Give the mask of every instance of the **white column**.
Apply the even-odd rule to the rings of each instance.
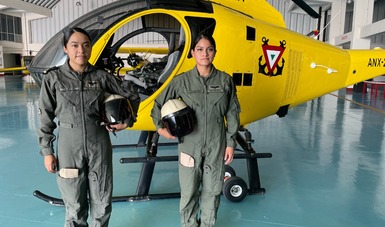
[[[27,18],[26,13],[22,13],[21,16],[22,32],[23,36],[23,40],[22,40],[24,47],[23,46],[23,51],[22,56],[27,55],[29,55],[28,50],[29,52],[30,34],[29,23]]]
[[[4,62],[3,51],[3,47],[4,46],[0,45],[0,68],[4,68]],[[0,75],[2,75],[1,73]]]
[[[351,43],[351,49],[369,49],[370,47],[370,38],[361,38],[360,36],[361,32],[361,28],[364,26],[372,23],[373,13],[374,4],[374,0],[355,0],[354,2],[353,19],[352,36],[353,35]]]
[[[346,0],[341,0],[337,1],[333,1],[332,3],[331,12],[331,20],[329,26],[330,26],[329,33],[329,43],[332,45],[336,45],[336,38],[344,34],[345,15],[346,13]]]

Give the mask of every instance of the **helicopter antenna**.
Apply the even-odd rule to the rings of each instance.
[[[318,38],[320,35],[330,24],[336,17],[337,16],[340,14],[341,10],[339,10],[329,22],[323,27],[315,37],[316,38]]]

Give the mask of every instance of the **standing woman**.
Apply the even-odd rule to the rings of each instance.
[[[167,100],[178,98],[182,100],[194,111],[197,122],[195,129],[192,133],[184,137],[183,142],[178,145],[179,155],[179,178],[181,190],[180,212],[182,226],[214,226],[216,219],[224,177],[224,164],[228,164],[233,160],[234,150],[236,143],[235,139],[239,126],[239,115],[240,109],[236,94],[236,89],[231,76],[224,72],[217,70],[212,63],[216,53],[216,45],[212,36],[200,35],[192,46],[191,53],[196,62],[196,67],[174,78],[169,85],[159,96],[155,101],[152,111],[153,120],[159,134],[168,139],[176,138],[170,134],[161,121],[161,108]],[[200,207],[200,215],[198,220],[198,211]]]
[[[44,165],[48,172],[53,173],[58,171],[57,181],[66,209],[65,226],[87,226],[88,211],[90,210],[91,226],[108,226],[111,210],[112,186],[112,148],[109,131],[120,131],[134,124],[140,100],[138,94],[133,89],[130,83],[121,81],[102,70],[98,70],[88,62],[92,48],[91,39],[88,33],[80,28],[69,28],[64,31],[64,51],[68,56],[67,62],[61,66],[53,69],[43,77],[39,100],[40,127],[38,130],[39,144],[41,148],[40,153],[44,158]],[[101,113],[106,92],[123,96],[129,100],[133,110],[132,117],[119,124],[108,126],[101,126]],[[53,131],[59,125],[57,152],[55,157],[53,142],[57,139]]]

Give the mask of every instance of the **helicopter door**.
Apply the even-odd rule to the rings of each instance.
[[[119,28],[114,34],[110,49],[111,68],[112,73],[119,77],[132,82],[141,95],[142,101],[155,92],[164,82],[172,72],[177,64],[184,47],[184,32],[179,22],[173,17],[167,14],[159,13],[142,16],[130,21]]]

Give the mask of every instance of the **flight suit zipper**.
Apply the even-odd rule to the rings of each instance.
[[[78,76],[80,76],[80,99],[81,117],[81,122],[83,134],[82,136],[83,144],[84,155],[88,157],[87,146],[86,133],[87,135],[85,122],[84,117],[85,119],[84,109],[84,82],[83,73],[79,73]]]
[[[207,109],[208,111],[207,102],[208,102],[207,99],[208,99],[207,94],[208,93],[207,90],[207,79],[202,77],[201,78],[201,79],[204,85],[203,88],[204,86],[204,112],[205,122],[204,137],[204,141],[203,146],[206,147],[206,143],[208,130],[207,131],[208,120],[207,111],[208,113]]]

